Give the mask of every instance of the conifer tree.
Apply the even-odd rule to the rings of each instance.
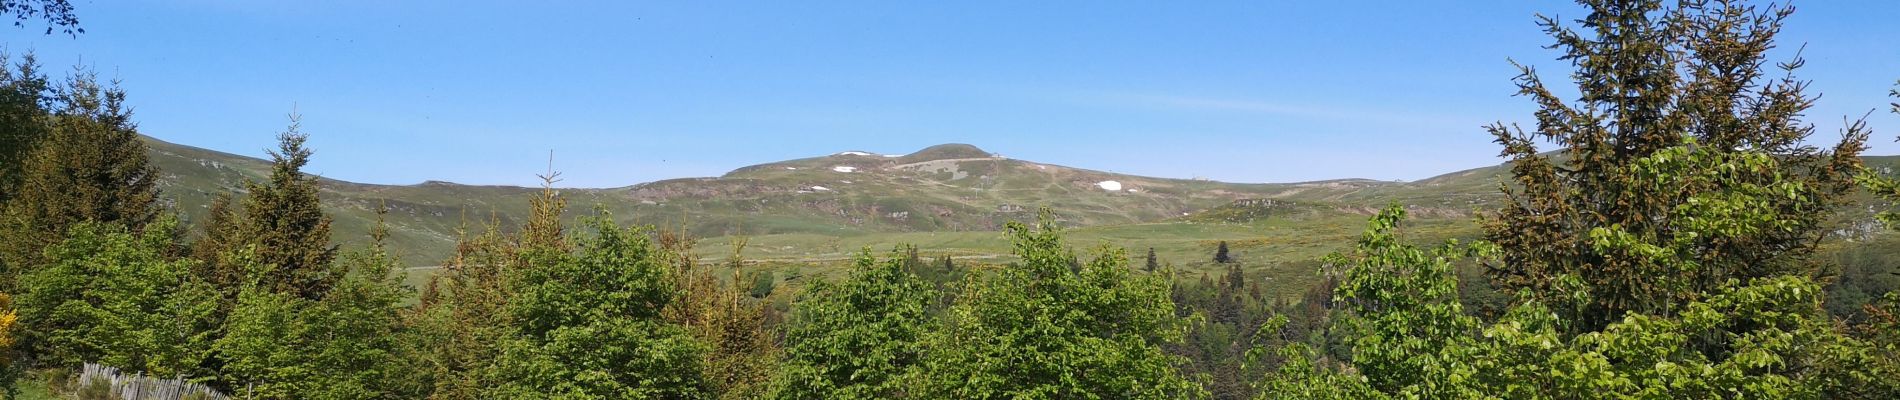
[[[464,234],[452,259],[444,260],[440,273],[432,277],[421,293],[418,305],[405,316],[405,326],[416,334],[407,345],[407,359],[418,367],[412,369],[412,375],[430,398],[464,400],[483,398],[482,393],[493,380],[492,364],[500,355],[500,343],[513,333],[504,308],[512,290],[507,280],[517,261],[516,240],[502,233],[498,222],[490,221],[481,233],[470,236]]]
[[[268,274],[255,275],[244,287],[217,343],[225,377],[233,387],[242,387],[251,395],[266,398],[355,399],[421,396],[425,388],[412,382],[411,366],[400,351],[409,334],[401,323],[399,308],[409,294],[394,271],[399,262],[383,248],[388,232],[382,218],[387,212],[379,209],[377,222],[370,233],[370,248],[345,254],[337,267],[343,276],[320,300],[307,300],[291,292],[275,292],[267,283]],[[231,260],[248,262],[252,270],[269,269],[271,265],[261,265],[247,252]]]
[[[197,224],[201,235],[189,245],[192,258],[199,260],[199,269],[195,274],[221,288],[236,288],[243,284],[244,277],[243,266],[227,262],[225,253],[236,250],[237,244],[245,240],[238,235],[242,216],[232,206],[233,199],[230,195],[221,193],[214,197],[202,221]],[[235,300],[235,290],[227,291],[233,295],[229,300]]]
[[[686,327],[691,335],[709,348],[704,358],[700,375],[713,397],[731,399],[756,398],[764,394],[780,356],[775,333],[766,325],[767,315],[765,305],[735,287],[743,260],[742,249],[746,242],[743,238],[736,242],[732,254],[727,260],[733,276],[730,281],[723,279],[692,256],[683,235],[666,235],[673,237],[674,245],[665,247],[674,267],[668,279],[680,289],[677,297],[665,310],[665,318],[672,323]]]
[[[0,53],[0,205],[4,205],[16,190],[14,186],[21,180],[25,163],[40,141],[47,137],[47,124],[43,121],[47,116],[49,82],[40,70],[33,53],[27,53],[15,64],[10,54]]]
[[[1222,264],[1228,263],[1232,261],[1229,251],[1228,245],[1226,241],[1220,241],[1213,259],[1214,262]]]
[[[248,195],[243,198],[240,213],[242,218],[237,227],[239,241],[231,242],[236,247],[250,246],[255,253],[257,263],[274,266],[262,283],[270,290],[282,293],[290,293],[307,300],[320,299],[341,276],[331,265],[337,248],[330,241],[330,219],[321,208],[317,179],[302,172],[312,152],[303,146],[308,136],[300,131],[300,116],[292,112],[288,129],[279,135],[279,148],[271,152],[273,164],[268,182],[247,182]]]
[[[465,223],[455,256],[443,262],[441,273],[432,277],[420,295],[420,302],[405,318],[406,324],[415,334],[407,350],[418,367],[412,372],[431,398],[464,400],[485,398],[498,385],[503,344],[518,335],[507,306],[519,287],[520,274],[547,262],[547,255],[565,253],[565,239],[558,237],[566,202],[552,186],[559,178],[551,169],[543,176],[543,188],[530,201],[531,213],[525,226],[539,227],[533,233],[525,229],[513,235],[503,234],[499,218],[491,218],[479,234],[469,236]],[[534,246],[536,258],[529,258],[529,246]]]
[[[1569,105],[1544,87],[1528,67],[1519,78],[1520,89],[1540,105],[1534,132],[1498,125],[1491,128],[1513,161],[1513,185],[1503,185],[1511,201],[1487,224],[1489,242],[1421,249],[1398,235],[1405,209],[1394,204],[1375,217],[1353,251],[1328,258],[1329,268],[1344,269],[1333,297],[1351,345],[1350,369],[1332,370],[1314,366],[1311,352],[1288,346],[1288,367],[1262,385],[1266,396],[1281,398],[1891,398],[1900,395],[1900,362],[1887,347],[1845,334],[1824,311],[1809,256],[1826,231],[1825,218],[1851,182],[1866,135],[1862,124],[1852,124],[1831,151],[1803,144],[1812,129],[1799,118],[1812,100],[1800,93],[1806,83],[1787,76],[1760,83],[1762,54],[1792,9],[1724,1],[1686,1],[1667,8],[1659,1],[1583,0],[1590,10],[1580,34],[1548,17],[1542,23],[1575,66],[1581,101]],[[1486,324],[1462,311],[1453,265],[1467,257],[1490,262],[1499,281],[1522,296],[1496,323]],[[1539,155],[1533,144],[1547,139],[1565,148],[1557,155]],[[1780,65],[1791,73],[1798,59]]]
[[[0,286],[7,286],[21,271],[43,263],[40,250],[63,239],[68,228],[84,222],[113,223],[138,231],[157,218],[162,207],[158,204],[157,171],[149,164],[145,146],[130,119],[130,110],[124,106],[125,93],[114,82],[102,86],[91,71],[82,70],[69,77],[53,98],[58,109],[47,118],[47,138],[38,142],[24,165],[24,171],[13,195],[0,213],[0,238],[0,263],[14,270],[0,274]]]
[[[552,186],[561,181],[559,172],[553,169],[553,155],[550,150],[549,168],[546,174],[537,176],[544,182],[538,195],[530,199],[530,216],[522,232],[520,241],[523,248],[541,248],[551,250],[566,250],[562,216],[567,208],[567,200],[559,195],[559,191]]]
[[[1727,1],[1691,1],[1665,8],[1661,1],[1584,0],[1591,13],[1579,21],[1582,31],[1551,17],[1541,17],[1540,24],[1574,68],[1578,100],[1570,103],[1546,86],[1532,67],[1520,66],[1519,93],[1539,105],[1531,131],[1501,123],[1488,127],[1511,161],[1512,184],[1501,186],[1511,201],[1486,223],[1487,239],[1502,247],[1503,259],[1492,265],[1494,278],[1508,291],[1523,289],[1548,302],[1580,331],[1595,330],[1632,312],[1670,312],[1733,279],[1743,280],[1788,274],[1813,275],[1812,263],[1806,262],[1823,235],[1830,210],[1852,188],[1867,134],[1860,123],[1851,125],[1829,151],[1806,144],[1814,127],[1801,119],[1814,98],[1803,93],[1808,83],[1792,75],[1804,62],[1798,57],[1779,64],[1779,76],[1763,70],[1767,54],[1792,7],[1773,5],[1759,7]],[[1665,186],[1639,178],[1655,172],[1636,169],[1639,161],[1685,146],[1720,157],[1744,153],[1764,154],[1780,161],[1773,170],[1741,171],[1729,181],[1676,182]],[[1697,237],[1683,236],[1702,227],[1684,214],[1712,206],[1776,210],[1784,226],[1744,229]],[[1687,242],[1699,248],[1693,269],[1669,269],[1651,252],[1603,247],[1593,243],[1604,235],[1626,235],[1643,240]],[[1796,186],[1786,195],[1755,199],[1756,203],[1736,203],[1722,191],[1741,183]],[[1536,143],[1556,143],[1562,152],[1545,153]]]
[[[1160,266],[1154,248],[1150,247],[1147,251],[1145,259],[1144,270],[1148,272],[1153,272],[1159,269]]]

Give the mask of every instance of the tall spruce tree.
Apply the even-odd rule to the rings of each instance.
[[[1534,130],[1500,123],[1488,127],[1511,161],[1512,182],[1501,187],[1511,201],[1486,222],[1486,238],[1502,247],[1503,259],[1492,265],[1493,277],[1507,290],[1524,290],[1548,302],[1579,330],[1596,330],[1630,312],[1654,313],[1672,311],[1727,282],[1788,274],[1813,275],[1813,264],[1806,262],[1823,235],[1830,210],[1852,186],[1867,133],[1855,123],[1829,151],[1805,143],[1815,128],[1801,119],[1814,98],[1803,93],[1808,83],[1792,75],[1803,63],[1799,57],[1777,64],[1782,73],[1772,77],[1762,68],[1791,6],[1758,7],[1729,1],[1688,1],[1667,8],[1659,0],[1633,1],[1583,0],[1590,13],[1578,22],[1582,31],[1552,17],[1541,17],[1540,23],[1572,66],[1578,98],[1569,102],[1546,86],[1532,67],[1520,66],[1519,93],[1538,104]],[[1641,178],[1655,172],[1638,169],[1639,161],[1684,146],[1721,156],[1744,153],[1765,154],[1779,161],[1773,170],[1737,171],[1734,181],[1677,182],[1665,186]],[[1686,236],[1702,227],[1685,213],[1712,202],[1738,210],[1758,208],[1776,210],[1786,223],[1772,228],[1723,231],[1720,235]],[[1600,247],[1594,239],[1611,233],[1648,240],[1689,242],[1698,248],[1692,269],[1671,269],[1652,252]],[[1730,185],[1742,183],[1794,185],[1802,190],[1741,204],[1721,194]],[[1561,151],[1545,153],[1535,145],[1541,142],[1555,143]]]
[[[15,191],[14,187],[21,179],[26,161],[41,140],[47,136],[47,126],[44,122],[49,105],[49,82],[40,69],[33,53],[26,53],[16,64],[10,54],[0,53],[0,205],[5,204]]]
[[[39,141],[24,164],[21,178],[0,217],[0,247],[0,257],[10,269],[0,276],[7,288],[20,271],[44,263],[40,253],[44,248],[63,239],[68,228],[84,222],[115,223],[139,231],[160,215],[159,192],[156,186],[158,174],[147,158],[146,149],[124,104],[125,94],[115,83],[101,84],[90,70],[79,70],[52,96],[57,110],[47,117],[46,137]]]
[[[357,399],[420,397],[427,389],[413,379],[414,369],[401,350],[409,336],[400,319],[401,302],[410,295],[395,271],[399,261],[384,249],[387,230],[382,218],[386,212],[379,209],[377,223],[370,232],[371,246],[367,249],[346,253],[338,265],[344,277],[320,300],[305,300],[293,293],[275,292],[260,279],[247,282],[217,344],[225,378],[232,387],[242,387],[247,394],[263,398]],[[236,258],[254,262],[255,258]]]
[[[499,358],[501,341],[513,334],[504,308],[513,290],[507,278],[516,267],[518,250],[514,238],[502,233],[499,222],[491,220],[481,232],[472,236],[464,233],[452,258],[443,262],[441,272],[432,276],[420,294],[418,303],[405,317],[405,325],[417,334],[408,345],[407,362],[419,365],[411,371],[412,378],[424,386],[429,398],[463,400],[482,398],[482,393],[493,380],[492,364]]]
[[[1900,397],[1900,364],[1889,347],[1848,335],[1825,312],[1808,256],[1824,233],[1830,208],[1849,187],[1867,133],[1854,123],[1831,151],[1802,144],[1812,129],[1798,118],[1811,101],[1791,74],[1761,84],[1762,55],[1791,9],[1726,1],[1684,1],[1667,8],[1658,1],[1585,0],[1584,35],[1548,17],[1542,22],[1574,65],[1582,99],[1570,105],[1547,90],[1528,67],[1519,78],[1522,93],[1538,101],[1538,128],[1530,134],[1501,124],[1491,128],[1514,161],[1510,203],[1486,224],[1491,242],[1424,249],[1397,235],[1405,210],[1395,205],[1377,215],[1353,251],[1329,257],[1329,267],[1345,270],[1333,295],[1351,347],[1350,369],[1334,370],[1314,366],[1310,352],[1291,346],[1284,353],[1293,362],[1264,384],[1263,398],[1826,398],[1882,399]],[[1496,323],[1486,324],[1464,312],[1457,298],[1456,260],[1471,257],[1490,261],[1497,279],[1522,297]],[[1540,156],[1532,144],[1546,139],[1564,147],[1562,153]],[[1799,66],[1798,60],[1780,64],[1788,72]]]
[[[1220,241],[1213,258],[1214,262],[1223,264],[1232,262],[1233,261],[1230,255],[1228,243],[1225,241]]]
[[[321,208],[317,178],[301,172],[312,152],[303,146],[308,136],[300,131],[300,116],[292,112],[287,130],[279,135],[279,148],[271,152],[273,164],[268,182],[247,182],[248,195],[242,200],[241,219],[237,224],[238,240],[229,242],[234,248],[251,247],[258,263],[273,266],[262,284],[279,293],[291,293],[308,300],[320,299],[341,276],[331,265],[337,249],[330,239],[330,219]]]

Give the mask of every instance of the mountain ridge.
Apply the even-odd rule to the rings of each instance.
[[[557,188],[570,202],[569,218],[605,211],[621,222],[660,225],[708,238],[735,235],[812,235],[829,238],[909,232],[981,232],[998,230],[1006,222],[1032,219],[1038,207],[1055,210],[1064,225],[1077,228],[1181,221],[1230,223],[1283,214],[1289,203],[1302,215],[1355,215],[1395,202],[1417,209],[1423,217],[1461,219],[1502,199],[1497,186],[1506,169],[1493,166],[1451,172],[1411,183],[1353,178],[1291,183],[1238,183],[1131,175],[1002,157],[969,144],[944,144],[899,156],[852,151],[740,167],[720,176],[667,179],[609,188]],[[335,220],[336,241],[349,246],[364,243],[378,207],[388,206],[391,247],[412,256],[411,264],[428,264],[447,257],[460,236],[491,223],[508,229],[527,213],[527,202],[540,188],[506,185],[475,185],[433,180],[409,185],[368,184],[319,177],[326,210]],[[268,161],[146,137],[149,151],[162,173],[161,190],[188,221],[199,220],[215,195],[243,193],[245,180],[263,180],[270,170]]]

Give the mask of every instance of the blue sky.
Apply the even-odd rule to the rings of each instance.
[[[368,1],[317,2],[202,0],[108,2],[77,0],[85,34],[42,36],[38,27],[0,29],[9,52],[35,51],[52,71],[81,63],[123,81],[143,132],[166,141],[261,157],[295,105],[317,154],[309,170],[331,178],[402,185],[431,179],[480,184],[533,184],[551,149],[567,186],[608,187],[668,178],[717,175],[744,165],[853,150],[900,154],[938,143],[967,142],[1015,158],[1135,174],[1248,182],[1281,182],[1350,177],[1410,180],[1498,162],[1497,149],[1480,127],[1490,121],[1527,121],[1531,106],[1512,96],[1510,58],[1540,67],[1549,82],[1565,82],[1566,64],[1555,60],[1531,15],[1582,16],[1573,3],[1553,1],[1335,2],[1252,1],[1220,2],[624,2]],[[1784,55],[1805,41],[1811,91],[1825,94],[1810,115],[1824,138],[1832,138],[1844,114],[1858,116],[1876,108],[1874,154],[1900,154],[1900,118],[1884,113],[1885,93],[1900,74],[1899,1],[1806,1],[1781,36]]]

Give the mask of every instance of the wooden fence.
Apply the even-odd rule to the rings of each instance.
[[[125,400],[183,400],[188,398],[211,400],[229,400],[229,397],[201,384],[187,382],[180,378],[165,379],[138,374],[124,375],[117,368],[88,363],[83,366],[83,370],[77,383],[81,386],[89,384],[95,380],[103,380],[109,382],[112,396]]]

